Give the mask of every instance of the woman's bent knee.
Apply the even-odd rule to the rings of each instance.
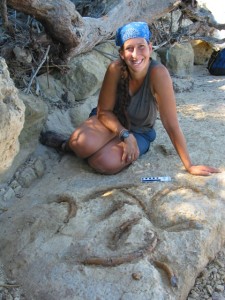
[[[99,157],[97,158],[94,156],[93,156],[88,159],[88,163],[93,169],[99,173],[109,175],[113,175],[118,173],[123,169],[129,165],[128,163],[124,163],[120,160],[110,159],[103,159]]]
[[[74,152],[78,157],[83,158],[87,158],[95,153],[99,148],[100,147],[97,139],[91,136],[85,135],[82,136],[74,134],[70,137],[69,144],[69,146]]]
[[[84,145],[81,143],[79,141],[70,139],[69,142],[69,146],[76,155],[77,156],[84,159],[88,157],[89,155],[90,157],[90,152],[86,145]]]
[[[76,153],[76,155],[82,158],[86,158],[92,155],[100,149],[111,140],[115,137],[115,135],[102,125],[94,116],[85,122],[73,132],[70,138],[69,143],[70,148]]]
[[[97,172],[101,174],[108,175],[114,175],[118,173],[124,169],[127,165],[125,165],[121,166],[121,165],[116,167],[114,166],[109,168],[108,166],[103,165],[99,166],[101,165],[97,165],[90,163],[88,164]]]

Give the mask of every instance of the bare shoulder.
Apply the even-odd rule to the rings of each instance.
[[[158,64],[152,69],[150,77],[150,84],[153,90],[156,91],[160,90],[163,87],[172,88],[172,79],[168,70],[163,64]]]
[[[153,81],[155,77],[157,80],[163,76],[163,77],[167,77],[170,78],[170,75],[168,70],[163,64],[159,63],[160,64],[155,65],[152,70],[151,73],[151,78]]]
[[[111,62],[109,66],[108,67],[107,71],[114,74],[118,74],[116,73],[120,74],[122,64],[120,64],[122,63],[118,60]]]
[[[121,75],[121,62],[118,60],[117,60],[110,63],[105,74],[104,81],[103,80],[103,85],[107,84],[107,83],[111,84],[115,83],[116,86],[118,82]]]

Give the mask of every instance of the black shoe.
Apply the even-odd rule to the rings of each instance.
[[[67,137],[63,135],[55,132],[53,131],[48,131],[44,132],[41,132],[39,140],[42,144],[56,149],[62,151],[66,150],[65,149],[65,145],[68,139],[69,138],[65,138]]]

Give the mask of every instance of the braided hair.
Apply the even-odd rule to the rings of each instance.
[[[129,117],[127,111],[127,109],[130,103],[131,99],[131,97],[129,93],[129,73],[128,68],[126,64],[122,59],[121,62],[121,74],[117,89],[117,95],[116,102],[114,110],[115,115],[116,115],[120,122],[125,128],[130,129],[130,122]]]

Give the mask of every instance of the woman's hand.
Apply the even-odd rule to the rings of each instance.
[[[136,160],[139,156],[139,149],[135,138],[132,133],[131,135],[130,133],[129,137],[125,138],[126,139],[122,142],[123,144],[123,150],[122,161],[125,163],[131,163]]]
[[[194,165],[187,169],[187,170],[190,174],[194,175],[209,176],[214,173],[218,173],[222,172],[220,170],[216,168],[203,165]]]

